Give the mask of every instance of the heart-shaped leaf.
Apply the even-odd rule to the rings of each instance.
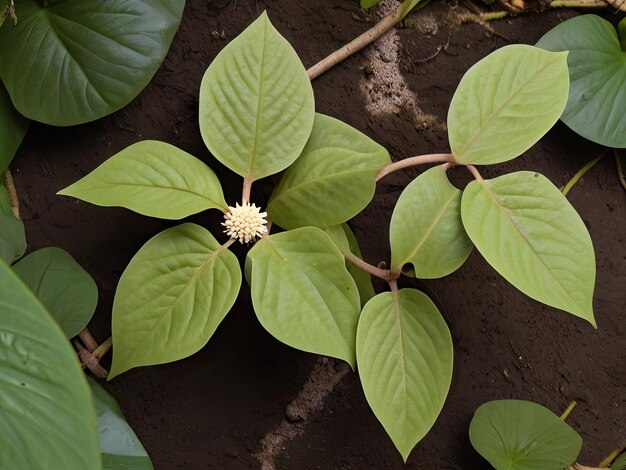
[[[0,175],[8,167],[24,137],[28,126],[28,121],[16,111],[5,88],[0,81]]]
[[[536,45],[551,51],[569,51],[568,60],[570,83],[569,100],[561,119],[575,132],[588,139],[609,147],[626,148],[626,61],[626,53],[621,49],[619,39],[613,26],[607,20],[595,15],[583,15],[568,20],[558,25],[543,36]]]
[[[100,437],[100,449],[102,456],[103,470],[152,470],[153,467],[149,457],[138,438],[126,420],[115,398],[93,379],[87,378],[93,396]]]
[[[390,228],[390,236],[392,260],[392,269],[402,268],[406,263],[413,263],[416,278],[438,278],[448,275],[460,267],[467,259],[472,249],[472,244],[465,232],[461,218],[461,192],[450,183],[443,166],[437,166],[426,171],[419,176],[404,189],[393,211]]]
[[[247,261],[251,275],[251,293],[254,310],[260,322],[267,331],[283,343],[302,350],[345,360],[354,368],[355,364],[355,345],[356,329],[360,311],[359,295],[354,281],[346,269],[344,258],[327,234],[315,227],[305,227],[264,237],[248,252]]]
[[[542,406],[532,402],[517,400],[498,400],[485,403],[478,408],[470,424],[469,433],[470,440],[475,449],[497,470],[560,470],[574,463],[582,446],[582,439],[570,426],[549,410]]]
[[[463,223],[470,238],[487,261],[506,279],[521,291],[533,298],[548,305],[564,310],[588,321],[595,327],[592,302],[595,282],[595,257],[591,239],[583,221],[560,191],[545,176],[532,172],[524,171],[509,174],[490,180],[471,182],[464,191],[461,210]]]
[[[143,141],[132,145],[110,158],[82,179],[62,190],[57,194],[75,197],[100,206],[121,206],[147,216],[177,220],[213,208],[224,211],[228,209],[219,180],[213,171],[200,160],[170,144],[157,141]]]
[[[468,164],[490,164],[503,162],[515,158],[527,150],[541,138],[558,120],[567,102],[569,84],[566,52],[552,53],[527,45],[510,45],[497,50],[470,68],[461,81],[450,104],[447,121],[451,150],[460,162]]]
[[[342,254],[351,253],[362,259],[362,254],[356,238],[354,234],[348,225],[344,224],[328,227],[325,230]],[[372,282],[371,275],[346,259],[346,266],[350,274],[353,278],[357,287],[362,307],[375,295],[375,293]]]
[[[7,24],[0,29],[0,76],[19,112],[30,119],[58,126],[74,125],[98,119],[125,106],[146,86],[162,62],[180,22],[185,0],[93,0],[89,1],[73,0],[43,2],[36,0],[15,0],[19,18],[17,25]]]
[[[443,406],[451,383],[453,363],[453,347],[450,332],[438,309],[426,295],[414,289],[402,289],[398,291],[379,294],[365,305],[359,322],[357,336],[357,361],[361,380],[368,403],[401,454],[405,462],[414,446],[422,439],[433,425]]]
[[[97,470],[101,469],[96,419],[88,386],[75,354],[61,330],[32,293],[4,263],[0,260],[0,357],[2,364],[2,373],[0,381],[0,434],[2,438],[0,457],[0,468],[16,470],[47,470],[51,469],[78,470]]]
[[[374,194],[376,185],[375,175],[389,162],[388,152],[381,146],[349,125],[330,117],[317,114],[311,135],[300,157],[287,170],[276,187],[268,204],[267,211],[273,222],[286,229],[291,229],[306,226],[316,226],[322,228],[343,223],[355,216],[370,202]]]
[[[205,143],[214,156],[228,168],[251,181],[282,171],[295,161],[302,151],[312,129],[314,118],[314,101],[312,87],[306,72],[295,51],[270,22],[264,12],[259,18],[221,51],[208,68],[201,83],[200,98],[200,130]]]
[[[38,250],[28,255],[16,263],[13,268],[20,278],[30,287],[60,326],[68,338],[72,338],[87,326],[95,311],[98,300],[98,290],[94,281],[88,273],[74,260],[70,254],[59,248],[51,247]]]
[[[163,231],[147,242],[132,259],[121,277],[114,300],[112,323],[113,358],[109,380],[133,367],[171,362],[187,357],[201,349],[208,341],[235,301],[241,284],[241,273],[236,256],[218,242],[206,229],[194,224],[188,223]]]

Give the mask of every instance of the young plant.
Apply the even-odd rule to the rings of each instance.
[[[263,14],[215,58],[201,82],[199,119],[202,136],[213,156],[243,178],[241,200],[228,205],[218,179],[211,169],[182,150],[162,142],[143,141],[126,148],[79,181],[59,193],[104,206],[122,206],[146,215],[174,220],[211,208],[223,212],[226,240],[222,242],[202,226],[186,222],[157,234],[139,250],[120,278],[113,306],[113,362],[109,379],[135,367],[174,361],[189,356],[204,346],[236,300],[242,277],[237,258],[228,248],[234,243],[253,244],[246,257],[245,277],[250,285],[253,306],[260,323],[278,340],[302,350],[339,358],[358,368],[368,402],[406,461],[412,448],[428,432],[443,406],[452,378],[452,340],[447,325],[434,303],[422,291],[397,288],[397,280],[410,264],[417,277],[433,278],[447,275],[463,264],[474,245],[508,281],[535,299],[595,323],[591,304],[596,271],[592,243],[583,222],[556,187],[538,173],[523,171],[485,180],[473,165],[500,163],[517,157],[541,138],[556,123],[568,99],[567,53],[552,53],[530,46],[511,46],[499,49],[468,71],[454,96],[448,118],[451,153],[416,156],[391,164],[386,150],[361,133],[334,118],[315,113],[311,83],[294,50]],[[398,169],[429,163],[440,164],[421,174],[402,194],[391,219],[391,269],[373,266],[360,258],[355,238],[346,224],[372,200],[377,180]],[[253,182],[285,170],[264,211],[250,198]],[[463,192],[450,184],[445,173],[451,166],[465,166],[476,178]],[[386,280],[391,290],[376,295],[365,272]],[[272,234],[267,219],[286,230]]]
[[[0,5],[0,78],[18,111],[27,118],[56,126],[68,126],[92,121],[118,110],[133,100],[148,83],[162,62],[180,22],[185,2],[181,0],[95,0],[88,2],[77,0],[48,1],[44,0],[2,0]],[[14,20],[1,24],[7,14]]]

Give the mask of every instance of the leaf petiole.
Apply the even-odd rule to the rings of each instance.
[[[436,163],[447,163],[455,165],[459,164],[456,158],[453,154],[446,153],[448,154],[438,153],[440,154],[428,154],[411,157],[386,165],[376,176],[376,181],[378,181],[389,174],[402,169],[425,164]]]

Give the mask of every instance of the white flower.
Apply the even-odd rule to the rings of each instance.
[[[260,208],[246,202],[241,205],[237,202],[236,207],[229,206],[229,210],[225,214],[225,221],[221,224],[227,229],[223,231],[233,239],[239,239],[240,243],[248,243],[268,233],[265,217],[267,216],[267,212],[260,212]]]

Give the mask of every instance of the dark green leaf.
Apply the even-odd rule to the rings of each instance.
[[[146,86],[162,62],[180,21],[185,0],[70,0],[49,2],[48,7],[38,0],[15,0],[19,18],[17,25],[8,24],[0,29],[0,75],[18,111],[31,119],[58,126],[74,125],[98,119],[125,106]]]
[[[0,175],[8,167],[24,137],[28,126],[28,121],[16,111],[3,84],[0,81]]]
[[[623,453],[619,456],[618,456],[612,464],[610,468],[612,470],[622,470],[626,469],[626,453]]]

